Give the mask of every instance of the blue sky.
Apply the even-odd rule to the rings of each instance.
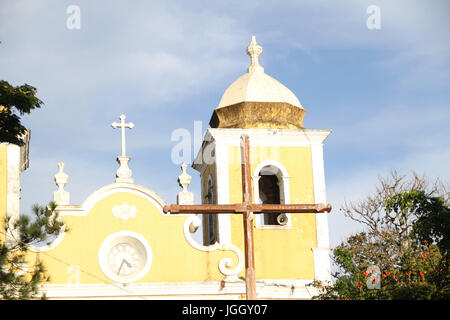
[[[176,179],[180,173],[179,165],[171,162],[171,150],[176,144],[170,134],[179,127],[193,132],[195,121],[202,121],[204,130],[225,89],[247,69],[250,60],[245,51],[252,34],[263,48],[260,60],[266,72],[292,90],[307,111],[303,124],[310,129],[332,129],[332,133],[325,143],[324,156],[328,200],[335,208],[330,215],[329,226],[332,247],[360,227],[343,216],[338,211],[344,199],[360,199],[374,190],[379,175],[386,176],[391,168],[407,173],[413,170],[450,181],[449,109],[450,45],[448,40],[450,4],[446,1],[316,1],[169,1],[42,1],[5,0],[0,3],[0,77],[15,85],[28,83],[36,87],[45,106],[22,119],[31,130],[30,167],[22,176],[21,212],[28,213],[33,203],[47,204],[56,189],[53,179],[59,161],[63,161],[70,178],[65,189],[71,192],[71,203],[78,204],[99,187],[113,182],[117,165],[115,158],[120,152],[120,133],[109,126],[123,112],[136,127],[127,133],[127,152],[132,158],[130,164],[135,182],[153,190],[172,204],[179,189]],[[72,31],[66,27],[67,7],[73,4],[81,8],[81,29]],[[381,30],[369,30],[366,25],[368,5],[380,7]],[[192,168],[189,172],[193,177],[191,187],[198,201],[200,192],[198,175]]]

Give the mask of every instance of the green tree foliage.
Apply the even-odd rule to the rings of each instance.
[[[33,206],[33,217],[22,215],[15,221],[7,217],[5,222],[4,231],[0,230],[4,239],[7,234],[7,243],[0,242],[0,299],[26,299],[35,297],[38,293],[38,284],[48,279],[44,267],[40,261],[35,261],[32,267],[27,267],[26,256],[30,245],[35,245],[46,241],[65,231],[64,225],[58,218],[55,203],[50,203],[47,207],[42,207],[37,205]],[[29,114],[34,108],[40,108],[43,102],[36,97],[36,89],[30,85],[12,86],[6,81],[0,79],[0,142],[8,142],[21,146],[25,143],[22,138],[27,129],[20,122],[20,115]]]
[[[52,202],[46,207],[34,205],[32,218],[22,214],[17,221],[13,221],[8,217],[5,221],[4,235],[9,235],[11,240],[6,243],[0,243],[0,299],[28,299],[36,297],[39,293],[39,284],[49,279],[44,267],[40,261],[35,261],[32,266],[28,266],[25,258],[30,245],[36,245],[45,242],[63,232],[67,231],[59,217],[56,211],[56,204]]]
[[[20,117],[31,112],[34,108],[40,108],[43,103],[41,100],[36,97],[36,88],[26,84],[19,86],[12,86],[6,81],[0,79],[0,142],[7,142],[22,146],[24,143],[21,137],[26,132],[26,128],[21,124]]]
[[[335,279],[334,284],[312,283],[321,292],[315,299],[350,299],[354,300],[377,299],[450,299],[449,244],[450,212],[446,187],[437,179],[431,186],[425,177],[421,177],[414,173],[411,179],[392,171],[388,179],[380,179],[380,184],[375,193],[358,203],[345,203],[341,209],[346,216],[366,226],[365,230],[349,237],[333,250],[332,255],[337,271],[332,275]]]

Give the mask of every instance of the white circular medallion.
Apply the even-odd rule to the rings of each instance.
[[[104,240],[100,248],[98,257],[100,266],[105,275],[112,280],[121,283],[127,283],[136,281],[142,278],[149,270],[152,262],[152,253],[151,248],[145,238],[138,234],[130,231],[120,231],[109,236]]]

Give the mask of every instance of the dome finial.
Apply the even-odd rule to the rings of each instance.
[[[251,64],[247,71],[250,73],[258,71],[263,72],[264,72],[264,68],[259,64],[258,58],[259,56],[262,52],[263,51],[261,46],[257,44],[256,40],[254,34],[248,47],[247,48],[247,52],[248,54],[251,58]]]

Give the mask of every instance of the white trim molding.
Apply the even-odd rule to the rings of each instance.
[[[145,187],[139,185],[128,183],[115,183],[104,186],[87,197],[81,206],[73,205],[62,205],[55,208],[59,212],[60,216],[86,216],[95,204],[104,198],[113,194],[123,192],[138,195],[151,202],[157,207],[161,215],[168,215],[163,212],[163,208],[166,204],[164,200],[161,197],[151,190]]]
[[[306,129],[298,130],[276,129],[252,129],[226,128],[210,128],[206,131],[205,140],[209,141],[213,139],[217,142],[219,140],[229,146],[240,146],[240,137],[243,133],[249,135],[251,139],[251,146],[278,146],[282,147],[287,146],[308,146],[313,143],[323,143],[331,132],[331,130],[316,130]]]
[[[328,221],[328,213],[324,212],[315,214],[316,220],[316,226],[317,248],[313,248],[315,274],[316,280],[327,282],[331,282],[331,264],[329,255],[330,251]],[[313,143],[311,145],[312,167],[313,171],[314,193],[315,203],[326,203],[325,180],[323,154],[323,143]]]
[[[121,299],[143,300],[192,299],[198,300],[205,299],[217,299],[232,300],[245,299],[245,282],[241,280],[235,281],[209,281],[187,282],[164,282],[142,283],[131,283],[126,286],[114,283],[94,284],[46,284],[40,286],[40,292],[46,295],[47,299]],[[318,294],[318,290],[309,285],[314,280],[257,279],[256,284],[257,298],[262,299],[278,298],[279,299],[309,299]]]
[[[309,146],[314,143],[323,143],[331,132],[331,130],[316,130],[304,129],[300,130],[272,129],[249,129],[227,128],[208,128],[205,134],[204,139],[201,147],[196,156],[192,167],[199,172],[203,173],[207,165],[218,161],[222,158],[216,153],[218,146],[227,146],[240,147],[240,138],[242,134],[246,134],[250,136],[251,142],[251,147],[258,146],[298,147],[302,147]],[[229,162],[229,158],[225,158],[224,161]]]
[[[59,245],[62,241],[64,238],[66,232],[65,230],[66,226],[64,224],[58,235],[52,242],[46,245],[42,246],[40,246],[30,245],[28,248],[30,251],[38,253],[41,252],[45,252],[53,249]]]

